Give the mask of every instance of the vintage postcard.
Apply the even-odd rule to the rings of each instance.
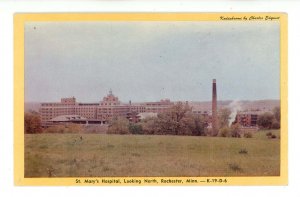
[[[16,14],[14,18],[15,46],[15,116],[15,145],[15,185],[91,185],[95,186],[108,185],[120,186],[139,185],[192,185],[196,186],[219,185],[287,185],[288,176],[287,139],[287,15],[283,13],[122,13],[80,14],[63,13],[59,14]]]

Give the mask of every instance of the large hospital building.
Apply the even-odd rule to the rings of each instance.
[[[132,102],[122,103],[117,97],[113,95],[112,91],[109,91],[109,94],[103,98],[99,103],[83,103],[77,102],[75,98],[62,98],[60,102],[42,103],[39,110],[43,127],[46,127],[60,123],[94,124],[107,124],[108,120],[114,117],[125,117],[131,121],[136,122],[143,118],[155,116],[159,113],[168,111],[175,103],[170,101],[169,99],[165,99],[155,102],[130,103]],[[259,110],[257,111],[244,111],[246,112],[239,111],[236,116],[234,123],[238,123],[244,127],[250,127],[257,126],[258,115],[266,111],[264,110]],[[206,110],[200,109],[196,106],[192,106],[192,113],[203,116],[207,125],[213,124],[213,110],[207,109]],[[215,119],[217,119],[217,114],[218,112],[215,106]],[[216,100],[212,103],[216,105]]]
[[[85,123],[89,122],[91,123],[106,124],[109,119],[113,117],[120,116],[127,117],[132,114],[151,113],[160,113],[165,111],[169,109],[174,103],[167,99],[156,102],[130,103],[132,102],[130,100],[129,103],[121,103],[117,96],[113,95],[112,91],[109,91],[109,94],[102,99],[99,103],[80,103],[76,101],[76,98],[62,98],[60,102],[45,103],[41,103],[41,106],[39,110],[41,116],[42,126],[49,126],[54,122],[62,122],[66,121],[70,122]]]

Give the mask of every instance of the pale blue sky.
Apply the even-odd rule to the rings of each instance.
[[[25,102],[33,102],[59,101],[61,97],[75,96],[79,102],[98,102],[107,94],[110,88],[123,102],[152,101],[168,98],[175,100],[202,101],[211,100],[211,85],[213,77],[217,79],[218,99],[223,100],[240,100],[279,99],[279,79],[280,71],[279,22],[233,22],[228,22],[34,22],[26,23],[25,28]]]

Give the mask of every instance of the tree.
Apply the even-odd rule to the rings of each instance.
[[[149,117],[141,121],[142,129],[144,134],[157,134],[158,132],[158,118],[156,117]]]
[[[273,110],[274,118],[275,116],[276,121],[280,122],[280,116],[281,114],[280,107],[275,107]]]
[[[168,111],[160,114],[159,113],[157,122],[158,126],[158,131],[157,129],[158,134],[164,134],[181,135],[188,134],[189,130],[188,131],[187,123],[191,121],[187,115],[188,114],[192,112],[191,108],[186,104],[181,103],[183,102],[178,102]]]
[[[129,127],[129,122],[126,118],[122,117],[116,117],[114,118],[110,121],[107,133],[110,134],[130,134]]]
[[[201,115],[196,115],[192,113],[192,109],[186,104],[179,102],[172,106],[170,110],[165,112],[161,113],[156,117],[147,118],[136,124],[130,122],[125,118],[118,117],[111,120],[108,129],[108,133],[113,134],[145,134],[168,135],[196,135],[198,136],[206,134],[206,125],[204,119]]]
[[[220,128],[224,128],[229,127],[229,122],[231,111],[230,109],[226,108],[222,108],[219,112],[218,117],[219,123],[218,121],[219,127]]]
[[[272,125],[275,120],[275,118],[273,114],[269,112],[266,112],[258,116],[258,118],[257,122],[258,126],[262,127],[260,128],[271,129],[272,127]]]
[[[271,125],[272,129],[280,129],[280,122],[279,122],[275,120],[275,121],[272,122],[272,127]]]
[[[151,118],[143,120],[142,123],[143,133],[148,134],[171,135],[205,135],[205,131],[206,127],[204,119],[201,115],[196,115],[192,113],[192,109],[186,104],[179,102],[178,101],[169,111],[159,114],[157,118]]]
[[[140,124],[133,123],[129,123],[129,132],[132,134],[143,134],[143,132],[142,125]]]
[[[28,134],[41,133],[42,131],[41,121],[40,117],[38,113],[34,111],[29,111],[31,112],[26,112],[24,115],[24,132]]]
[[[236,124],[231,125],[230,129],[231,131],[231,137],[235,137],[240,138],[241,137],[240,133],[241,131],[240,126],[237,122]]]
[[[275,107],[273,110],[274,119],[272,123],[272,128],[275,129],[279,129],[280,127],[280,118],[281,114],[280,107]]]
[[[189,114],[188,115],[192,121],[188,122],[188,125],[187,125],[191,131],[191,134],[195,136],[205,136],[206,134],[206,126],[205,121],[203,117],[204,116],[199,115]]]

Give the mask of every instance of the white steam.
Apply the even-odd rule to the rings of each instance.
[[[229,105],[229,109],[231,110],[231,113],[229,117],[229,124],[231,127],[231,125],[235,120],[236,116],[239,110],[240,112],[242,109],[240,101],[236,100],[232,101]]]

